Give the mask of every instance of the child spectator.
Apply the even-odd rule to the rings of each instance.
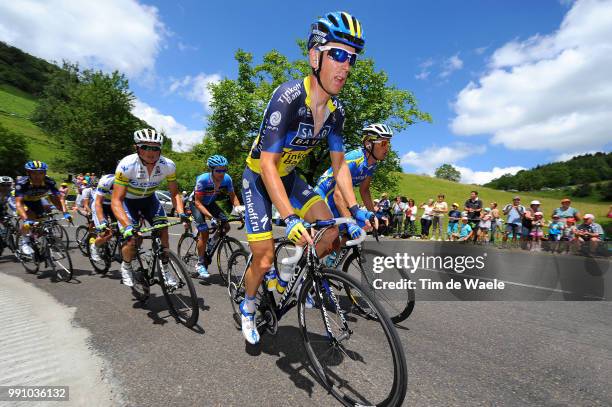
[[[555,242],[560,241],[563,233],[564,227],[564,223],[560,219],[560,215],[554,214],[552,222],[548,225],[549,236],[549,240]]]
[[[480,216],[480,220],[478,224],[478,231],[477,229],[478,237],[478,241],[482,243],[483,242],[487,242],[489,237],[489,232],[491,228],[491,220],[492,222],[491,209],[486,207]]]
[[[543,232],[543,228],[546,224],[543,218],[543,213],[539,211],[534,213],[534,218],[531,223],[531,230],[529,235],[531,239],[531,248],[538,251],[541,250],[541,241],[544,235]]]
[[[452,207],[448,214],[449,218],[447,229],[447,234],[448,240],[452,240],[453,235],[458,233],[458,229],[459,221],[462,213],[458,210],[459,205],[453,202]]]
[[[561,240],[564,241],[572,241],[577,237],[575,236],[576,232],[575,219],[573,218],[568,218],[565,220],[566,224],[563,230],[562,231],[562,235]]]
[[[498,204],[496,202],[492,202],[490,203],[491,211],[491,218],[492,216],[491,225],[491,233],[489,241],[492,243],[496,242],[495,241],[495,235],[497,230],[500,229],[501,231],[502,221],[500,216],[500,212],[498,208]]]
[[[462,222],[459,235],[458,237],[458,241],[465,241],[469,240],[472,236],[473,232],[472,228],[468,222],[469,222],[469,217],[465,216],[461,218]]]

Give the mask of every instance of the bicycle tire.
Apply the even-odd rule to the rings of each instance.
[[[277,262],[281,261],[284,257],[285,258],[293,256],[295,249],[295,244],[289,240],[283,240],[275,247],[273,264],[278,273],[283,266]]]
[[[298,296],[298,319],[305,349],[312,368],[323,386],[338,400],[345,406],[370,405],[385,406],[400,406],[404,400],[407,390],[407,369],[404,351],[396,329],[384,310],[371,293],[369,289],[365,289],[352,277],[337,270],[328,268],[320,268],[316,277],[308,276]],[[363,298],[369,302],[371,310],[376,313],[377,318],[363,318],[360,312],[355,313],[348,295],[341,291],[347,287],[359,292]],[[309,309],[306,305],[306,297],[316,282],[315,306]],[[332,327],[332,340],[328,335],[325,321],[331,321],[335,318],[340,318],[340,323]],[[347,314],[351,314],[343,323],[341,318]],[[341,368],[348,370],[346,375],[340,373]],[[364,355],[372,355],[372,360]]]
[[[168,268],[173,275],[177,282],[177,289],[166,284],[163,276],[160,276],[160,283],[164,297],[168,305],[170,313],[181,323],[189,328],[193,327],[198,321],[199,313],[198,297],[190,275],[187,271],[186,266],[174,252],[169,251]],[[188,289],[180,294],[176,293],[178,289],[185,287]],[[189,302],[184,301],[189,293]],[[179,308],[181,303],[185,305]]]
[[[141,257],[140,250],[137,250],[136,255],[134,260],[138,262],[138,269],[133,271],[133,285],[131,289],[132,294],[136,300],[143,303],[147,301],[150,296],[150,287],[148,282],[144,275],[146,271]]]
[[[58,279],[62,281],[67,282],[71,280],[73,275],[73,264],[68,250],[65,245],[64,241],[56,236],[47,236],[48,249],[47,253],[51,262],[52,268],[55,272]]]
[[[38,272],[40,267],[40,259],[38,246],[36,242],[30,242],[31,246],[34,252],[31,256],[23,254],[20,250],[16,250],[16,256],[26,271],[31,274],[34,274]],[[24,244],[18,240],[18,246],[20,247]],[[19,240],[23,239],[20,235]]]
[[[88,250],[87,245],[88,247],[89,233],[89,227],[85,225],[81,225],[76,228],[75,234],[75,240],[80,251],[84,256],[88,256]]]
[[[70,249],[70,241],[68,233],[64,226],[63,226],[57,222],[55,222],[51,230],[52,231],[52,235],[59,238],[65,245],[67,249]]]
[[[221,276],[224,283],[226,286],[228,283],[227,270],[227,266],[229,259],[234,252],[244,250],[246,250],[240,241],[232,237],[228,236],[224,236],[221,242],[217,248],[217,264],[219,275]]]
[[[87,256],[95,272],[99,274],[105,274],[109,271],[112,262],[110,250],[108,246],[108,243],[104,243],[104,245],[98,248],[98,253],[102,261],[98,262],[94,261],[91,255],[91,249],[89,245],[87,245]]]
[[[344,261],[342,268],[343,273],[351,274],[349,268],[356,263],[361,273],[362,281],[366,281],[371,288],[372,292],[383,307],[391,319],[392,323],[398,323],[408,318],[414,310],[415,304],[415,291],[410,289],[402,290],[387,290],[375,289],[372,284],[371,272],[364,269],[364,265],[361,261],[357,252],[352,252]],[[393,279],[399,281],[405,280],[410,281],[409,275],[403,268],[395,268],[394,271],[400,276]],[[374,250],[366,250],[362,249],[362,253],[367,253],[369,258],[373,256],[378,256],[387,257],[384,253]],[[354,298],[354,304],[358,307],[362,307],[361,302]],[[365,308],[361,308],[361,312],[367,312]]]
[[[177,255],[189,269],[192,273],[192,275],[195,274],[195,268],[199,260],[199,257],[197,251],[197,238],[194,238],[193,234],[189,232],[184,232],[181,236],[177,245]]]
[[[228,294],[233,313],[233,319],[237,329],[241,329],[241,323],[239,306],[244,298],[245,292],[245,288],[243,284],[240,284],[244,273],[246,272],[246,266],[249,254],[245,249],[232,253],[228,261],[228,265],[227,274],[228,282],[227,286],[228,290]]]

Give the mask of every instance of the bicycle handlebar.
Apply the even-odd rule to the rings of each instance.
[[[165,228],[166,228],[183,223],[181,221],[177,221],[177,222],[164,223],[146,228],[140,229],[139,232],[142,233],[146,233]]]
[[[356,222],[353,218],[345,217],[342,217],[324,221],[316,221],[315,224],[305,224],[306,227],[324,227],[343,224],[356,223]],[[304,250],[304,246],[296,246],[296,252],[293,256],[286,258],[282,259],[281,263],[284,265],[291,265],[295,264],[299,261],[302,256]],[[366,233],[362,228],[360,236],[356,239],[347,241],[346,244],[348,246],[355,246],[360,244],[364,241],[366,237]]]

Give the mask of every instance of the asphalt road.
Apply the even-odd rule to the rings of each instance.
[[[110,367],[105,372],[121,404],[144,406],[165,405],[180,406],[203,405],[277,405],[282,406],[339,405],[309,373],[296,318],[296,310],[283,317],[277,336],[263,336],[261,345],[255,348],[246,345],[231,316],[231,307],[215,266],[211,266],[212,277],[205,283],[196,282],[197,295],[202,299],[199,323],[194,331],[176,323],[167,311],[159,288],[144,308],[134,301],[128,288],[121,285],[116,262],[106,276],[92,274],[90,264],[77,250],[72,249],[75,275],[70,283],[55,283],[46,274],[30,275],[7,253],[0,259],[0,272],[19,277],[50,294],[61,303],[76,308],[73,322],[91,332],[91,345]],[[399,325],[398,329],[407,357],[409,380],[405,405],[430,406],[506,406],[549,405],[612,406],[612,303],[602,301],[576,302],[451,302],[419,301],[411,317]],[[181,228],[176,226],[171,232],[172,247],[176,247]],[[231,235],[245,241],[244,232],[232,230]]]

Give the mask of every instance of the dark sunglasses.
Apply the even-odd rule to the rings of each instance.
[[[227,171],[227,169],[214,169],[214,172],[221,173],[226,173]]]
[[[335,61],[339,63],[343,63],[349,60],[349,65],[351,66],[355,65],[357,58],[357,54],[349,52],[345,50],[340,48],[336,48],[329,46],[322,46],[317,49],[322,52],[324,51],[328,51],[328,56]]]
[[[161,146],[159,146],[143,145],[145,144],[137,146],[142,150],[145,151],[153,151],[158,152],[162,150]]]

